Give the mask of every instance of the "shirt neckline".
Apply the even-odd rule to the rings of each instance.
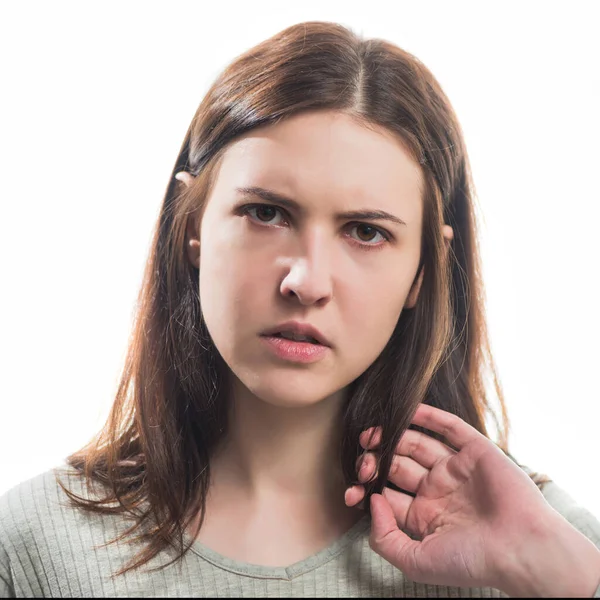
[[[191,542],[190,550],[214,565],[230,572],[251,577],[266,579],[277,579],[290,580],[317,568],[323,565],[342,552],[362,534],[369,529],[371,520],[370,515],[365,515],[345,533],[328,547],[304,559],[286,567],[272,567],[243,562],[229,558],[209,548],[196,540],[192,540],[188,531],[184,532],[185,547]]]

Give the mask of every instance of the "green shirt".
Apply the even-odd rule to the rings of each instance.
[[[169,548],[138,569],[111,580],[109,576],[142,548],[126,544],[127,538],[103,548],[93,547],[111,540],[133,522],[122,516],[88,514],[65,506],[68,498],[56,482],[52,468],[14,487],[0,497],[0,597],[245,597],[509,597],[498,590],[491,588],[462,588],[414,583],[369,547],[370,522],[367,515],[332,545],[308,558],[287,567],[274,568],[249,564],[229,559],[196,542],[180,561],[152,574],[144,570],[169,562],[176,552]],[[600,548],[600,522],[592,513],[580,506],[552,481],[545,485],[543,493],[547,501],[575,527]],[[88,497],[79,479],[62,477],[69,488]],[[594,597],[600,598],[600,585]]]

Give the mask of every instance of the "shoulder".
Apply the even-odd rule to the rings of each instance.
[[[38,586],[21,588],[24,580],[29,584],[28,577],[19,576],[19,566],[26,572],[30,568],[36,570],[43,567],[50,554],[55,554],[61,544],[61,533],[64,529],[57,525],[62,512],[67,509],[60,504],[66,497],[56,482],[56,467],[28,479],[14,486],[0,496],[0,596],[5,597],[13,596],[17,588],[26,594],[43,595],[42,589]]]
[[[48,470],[17,484],[0,496],[0,548],[9,553],[29,551],[30,547],[40,545],[41,541],[53,540],[57,544],[67,533],[68,526],[74,523],[74,510],[69,505],[67,496],[57,482],[57,475],[67,488],[78,494],[84,495],[84,487],[76,471],[64,464]]]
[[[68,509],[67,502],[68,498],[57,482],[57,474],[68,488],[79,494],[83,492],[84,488],[76,471],[64,465],[47,470],[14,486],[0,496],[0,529],[2,540],[17,534],[21,536],[34,533],[50,525]]]
[[[59,484],[59,480],[67,490],[84,499],[96,500],[104,497],[97,485],[88,486],[80,473],[68,465],[63,464],[35,476],[11,488],[0,497],[0,597],[10,597],[15,594],[20,597],[104,597],[104,586],[111,586],[109,579],[113,561],[129,558],[134,549],[120,545],[105,547],[131,525],[130,520],[121,514],[90,512],[73,506],[68,495]]]
[[[43,506],[48,504],[49,497],[54,496],[53,470],[51,469],[26,480],[14,486],[0,496],[0,531],[2,535],[2,541],[27,525],[34,526],[36,521],[40,521],[40,512]]]

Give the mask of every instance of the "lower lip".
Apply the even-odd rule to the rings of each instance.
[[[303,363],[311,363],[320,360],[326,353],[330,347],[319,344],[314,344],[306,342],[297,342],[283,338],[272,336],[260,336],[266,343],[268,348],[277,356],[282,359],[294,362]]]

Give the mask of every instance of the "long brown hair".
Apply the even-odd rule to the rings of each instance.
[[[213,83],[194,115],[172,171],[159,216],[139,297],[133,332],[115,400],[105,426],[89,444],[66,459],[93,486],[100,482],[106,495],[98,499],[80,497],[59,482],[73,506],[105,514],[134,515],[134,524],[111,544],[137,531],[144,548],[118,575],[143,565],[168,545],[178,548],[178,560],[185,552],[183,536],[194,515],[200,514],[196,535],[203,523],[210,477],[210,457],[227,430],[227,407],[229,400],[229,370],[210,337],[200,307],[198,271],[187,258],[185,248],[187,219],[195,215],[201,217],[223,154],[233,140],[259,126],[275,123],[301,112],[325,109],[343,111],[364,127],[381,126],[394,133],[422,169],[424,210],[421,252],[422,287],[415,307],[403,310],[389,342],[374,363],[350,385],[342,414],[341,466],[348,486],[357,483],[355,463],[362,450],[358,443],[359,433],[372,425],[383,425],[378,477],[366,485],[365,511],[369,512],[369,496],[386,486],[394,448],[407,427],[420,430],[448,444],[444,437],[410,423],[421,401],[455,414],[489,438],[484,419],[490,415],[498,431],[497,445],[516,463],[508,451],[508,418],[488,339],[474,206],[475,193],[462,131],[451,104],[433,75],[416,57],[383,39],[365,40],[344,26],[327,22],[306,22],[287,28],[236,58]],[[484,389],[486,374],[490,376],[501,410],[500,424]],[[188,189],[173,177],[183,169],[197,177]],[[448,253],[442,235],[443,223],[451,225],[455,234]],[[540,487],[548,478],[531,473],[532,480]]]

